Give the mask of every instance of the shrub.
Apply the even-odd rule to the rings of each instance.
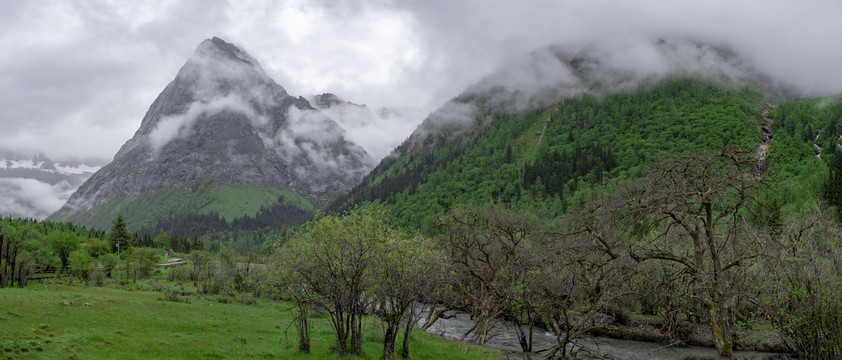
[[[70,257],[68,262],[68,266],[72,274],[77,277],[83,280],[87,280],[89,275],[94,269],[94,264],[92,259],[88,253],[84,250],[80,250],[72,253]]]

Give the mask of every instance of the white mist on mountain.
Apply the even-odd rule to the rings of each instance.
[[[85,180],[100,168],[98,161],[91,165],[77,161],[59,161],[55,162],[41,154],[27,155],[6,150],[0,149],[0,216],[41,219],[58,209]]]
[[[270,121],[262,106],[273,102],[277,94],[286,95],[285,90],[268,77],[257,61],[245,52],[234,46],[218,39],[203,41],[178,73],[176,80],[180,85],[188,87],[193,100],[187,109],[179,113],[166,115],[158,119],[148,137],[154,153],[175,138],[183,138],[195,135],[193,125],[199,119],[225,111],[237,112],[246,116],[255,127],[266,127]]]
[[[8,216],[12,217],[42,219],[61,207],[77,187],[71,185],[65,181],[53,185],[33,179],[21,178],[0,178],[0,216]]]
[[[198,119],[225,111],[237,112],[244,115],[253,122],[255,126],[265,126],[269,121],[266,116],[256,113],[251,105],[239,95],[231,94],[224,96],[212,97],[206,91],[204,99],[192,103],[185,113],[162,117],[149,135],[148,138],[154,152],[158,151],[165,145],[176,138],[184,138],[195,135],[193,125]]]
[[[642,85],[650,85],[667,77],[684,77],[710,80],[732,86],[754,85],[764,90],[784,95],[792,94],[792,86],[760,72],[750,63],[726,47],[685,40],[650,39],[646,41],[595,43],[572,46],[553,45],[544,47],[510,61],[469,88],[463,95],[476,95],[485,98],[488,105],[509,112],[518,112],[542,107],[566,98],[586,94],[598,97],[615,93],[635,90]]]
[[[431,134],[440,134],[445,133],[449,135],[457,135],[465,131],[473,128],[477,122],[478,106],[472,102],[462,102],[450,101],[429,115],[422,125],[418,127],[412,136],[420,140]]]
[[[286,113],[287,120],[286,127],[277,131],[274,136],[260,135],[267,148],[274,148],[288,164],[298,164],[301,157],[307,157],[312,167],[295,166],[294,171],[299,178],[306,178],[311,175],[309,171],[317,171],[320,175],[331,174],[344,174],[344,176],[361,177],[374,166],[374,162],[366,160],[363,168],[356,162],[360,159],[372,159],[362,154],[346,154],[335,151],[334,144],[336,139],[345,137],[346,131],[324,113],[318,110],[302,110],[291,106]]]
[[[328,104],[321,104],[315,99],[311,97],[310,102],[321,111],[338,123],[345,131],[346,137],[352,142],[362,146],[377,163],[388,155],[405,139],[412,133],[420,122],[427,114],[420,109],[408,107],[392,108],[381,108],[374,111],[366,105],[360,105],[344,101],[338,101]]]
[[[602,43],[584,43],[574,46],[549,45],[512,59],[470,87],[457,97],[430,114],[412,135],[409,140],[411,151],[417,148],[429,134],[456,134],[484,123],[486,119],[477,119],[480,103],[484,111],[497,111],[515,113],[537,109],[568,98],[586,95],[598,97],[635,90],[642,86],[652,85],[665,78],[688,78],[703,79],[737,87],[749,85],[783,96],[794,96],[793,86],[761,72],[748,61],[726,47],[685,40],[650,39],[649,41],[613,41]]]
[[[274,82],[265,72],[258,61],[245,52],[234,46],[218,39],[203,41],[183,67],[178,76],[193,83],[195,94],[198,101],[209,101],[223,94],[234,92],[250,93],[253,98],[261,103],[271,100],[271,96],[265,87],[254,85],[267,84],[274,84]]]

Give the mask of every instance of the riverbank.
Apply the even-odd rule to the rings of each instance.
[[[709,328],[705,325],[686,322],[680,322],[672,326],[661,319],[647,319],[643,318],[631,319],[625,324],[620,324],[608,316],[598,316],[595,320],[595,324],[589,333],[594,336],[601,336],[616,339],[649,342],[679,347],[692,346],[714,348],[713,338]],[[790,352],[783,340],[778,334],[770,331],[762,332],[750,332],[737,330],[734,345],[735,350],[777,353],[785,355]]]

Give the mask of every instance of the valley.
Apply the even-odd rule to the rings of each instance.
[[[572,54],[553,45],[530,53],[530,62],[490,74],[429,114],[413,133],[387,155],[378,149],[379,164],[341,126],[347,113],[376,122],[372,111],[328,93],[309,99],[291,94],[267,75],[256,59],[235,45],[216,37],[204,40],[150,106],[138,129],[109,162],[86,179],[61,208],[43,221],[0,218],[0,288],[0,303],[11,310],[1,316],[5,357],[51,358],[60,353],[76,358],[374,358],[496,358],[516,356],[554,359],[657,356],[680,359],[693,356],[831,358],[842,355],[842,278],[840,274],[842,222],[842,102],[837,98],[792,98],[728,51],[691,41],[656,41],[652,48],[676,69],[664,74],[627,73],[591,50]],[[526,88],[506,83],[519,73],[547,75],[540,87]],[[182,266],[158,267],[170,257],[185,259]],[[419,327],[460,341],[450,342],[423,333]],[[124,319],[135,325],[150,317],[149,326],[113,325]],[[632,344],[600,336],[652,342]]]

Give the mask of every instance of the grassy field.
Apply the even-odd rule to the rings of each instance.
[[[339,356],[329,348],[333,341],[328,318],[323,316],[314,319],[312,328],[313,350],[310,355],[298,353],[294,328],[289,328],[288,335],[283,334],[290,322],[291,313],[285,311],[289,304],[261,300],[249,305],[236,302],[224,303],[213,297],[194,296],[176,297],[182,301],[165,300],[163,292],[54,284],[36,283],[27,288],[0,289],[0,359],[241,359],[245,358],[268,359],[335,359]],[[449,341],[417,330],[413,336],[411,351],[413,359],[500,359],[500,353],[492,349]],[[378,359],[382,348],[382,327],[377,319],[367,319],[365,332],[364,355],[348,359]]]

